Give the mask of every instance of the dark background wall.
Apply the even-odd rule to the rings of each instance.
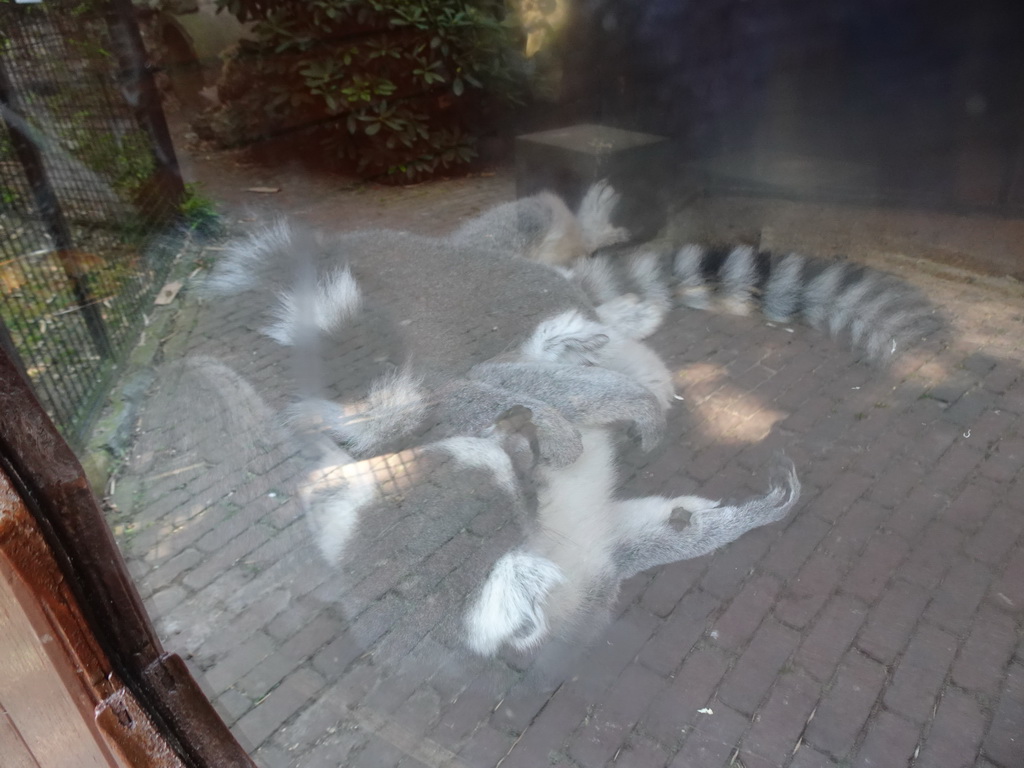
[[[560,42],[565,63],[563,98],[567,110],[613,124],[671,136],[679,141],[681,159],[704,170],[716,184],[860,198],[985,207],[1024,206],[1021,159],[1024,113],[1024,3],[1011,0],[683,0],[582,0],[576,7],[577,19]]]

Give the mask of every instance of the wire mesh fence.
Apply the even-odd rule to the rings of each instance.
[[[182,198],[183,187],[129,0],[49,0],[39,3],[0,3],[0,111],[0,338],[17,351],[25,371],[52,417],[72,441],[82,438],[122,354],[135,341],[146,308],[165,277],[180,243],[176,218]]]

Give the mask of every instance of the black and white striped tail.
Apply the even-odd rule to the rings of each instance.
[[[779,257],[744,245],[728,249],[711,249],[696,245],[686,245],[675,254],[672,266],[676,297],[683,304],[700,309],[720,308],[736,314],[746,314],[757,308],[770,320],[781,322],[802,321],[833,336],[846,335],[854,348],[863,352],[874,362],[890,359],[909,345],[937,330],[942,323],[933,306],[912,286],[895,276],[843,260],[829,261],[792,254]]]

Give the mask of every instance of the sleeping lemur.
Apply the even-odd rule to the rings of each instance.
[[[311,530],[324,557],[354,588],[341,599],[352,618],[376,610],[386,617],[366,642],[428,637],[487,657],[507,648],[529,650],[554,637],[590,636],[607,619],[622,580],[648,568],[709,553],[757,527],[784,519],[799,499],[800,485],[793,465],[783,462],[766,494],[733,505],[693,496],[624,499],[616,496],[617,444],[628,430],[648,449],[659,441],[673,393],[671,372],[643,339],[653,333],[676,301],[703,309],[714,303],[744,313],[757,301],[769,318],[803,320],[834,333],[844,332],[874,360],[890,354],[932,321],[931,310],[906,284],[873,270],[789,256],[777,259],[743,247],[718,254],[689,245],[672,254],[642,251],[618,257],[599,253],[628,239],[610,220],[619,196],[603,182],[591,187],[574,215],[558,197],[547,193],[498,206],[439,239],[386,230],[324,234],[281,220],[233,244],[206,282],[210,295],[255,294],[267,309],[263,332],[323,373],[288,411],[289,422],[315,455],[299,491]],[[362,358],[380,362],[373,379],[333,392],[330,371],[346,361],[338,352],[352,333],[375,348]]]

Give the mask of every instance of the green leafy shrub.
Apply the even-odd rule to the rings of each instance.
[[[185,193],[180,204],[180,212],[185,225],[189,231],[202,237],[213,237],[223,233],[224,228],[223,221],[212,199],[204,194],[201,187],[198,183],[185,183]]]
[[[220,7],[251,23],[255,40],[241,42],[226,63],[217,91],[223,107],[207,118],[207,131],[223,143],[238,144],[300,128],[317,127],[327,153],[362,175],[401,181],[420,179],[465,165],[473,159],[482,117],[499,104],[519,101],[526,91],[521,54],[521,33],[516,24],[506,23],[503,0],[217,0]]]

